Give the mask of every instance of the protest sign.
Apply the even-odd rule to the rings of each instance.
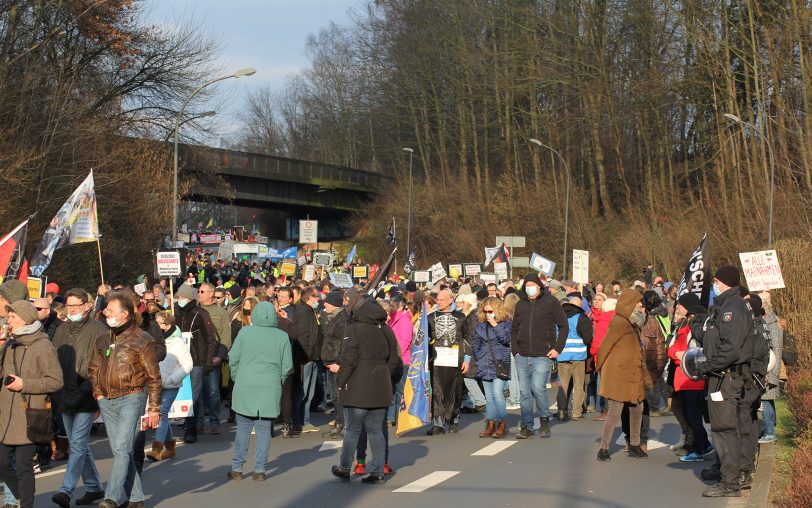
[[[338,273],[331,272],[329,275],[330,280],[333,285],[339,288],[350,288],[354,286],[354,283],[350,274],[346,273]]]
[[[489,273],[481,272],[478,276],[481,281],[486,284],[493,283],[495,284],[498,283],[497,275],[494,273]]]
[[[499,281],[504,280],[509,278],[508,271],[508,267],[507,263],[503,262],[499,262],[495,261],[494,264],[494,271],[496,276]]]
[[[430,267],[431,277],[431,282],[435,282],[447,276],[446,271],[443,266],[442,263],[438,262]]]
[[[553,276],[556,264],[550,260],[534,252],[531,257],[530,262],[530,268],[542,273],[549,277]]]
[[[585,284],[589,282],[589,252],[587,251],[573,249],[573,280],[577,283]]]
[[[739,254],[748,288],[751,291],[762,291],[785,288],[785,285],[775,249],[764,251],[748,252]]]
[[[462,264],[450,264],[449,266],[448,275],[452,278],[456,279],[460,277],[463,272],[463,269]]]
[[[297,266],[295,262],[291,261],[283,261],[280,266],[280,274],[287,276],[295,276]]]
[[[481,265],[477,264],[467,263],[464,266],[464,274],[467,276],[476,276],[481,273]]]
[[[315,266],[311,264],[304,266],[304,270],[303,279],[306,281],[312,281],[315,277]]]
[[[415,271],[412,273],[413,279],[416,283],[426,283],[430,282],[431,278],[431,272],[427,270],[420,271]]]
[[[361,279],[369,277],[369,267],[365,265],[363,266],[354,266],[352,273],[353,278]]]
[[[157,267],[158,275],[162,277],[168,276],[171,277],[177,276],[182,273],[180,253],[176,251],[157,251]]]

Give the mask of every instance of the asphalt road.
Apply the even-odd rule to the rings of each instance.
[[[650,458],[642,460],[627,457],[618,443],[611,447],[612,463],[601,463],[595,460],[602,423],[591,420],[553,423],[552,438],[518,441],[513,437],[519,422],[518,411],[509,412],[511,438],[500,440],[478,438],[484,415],[462,415],[460,433],[434,437],[416,431],[399,439],[391,432],[390,460],[396,472],[385,485],[364,485],[356,477],[348,484],[331,477],[330,466],[337,463],[340,443],[326,443],[320,434],[310,433],[298,439],[273,438],[265,482],[254,481],[248,477],[239,481],[228,480],[234,427],[224,422],[221,436],[202,434],[197,444],[178,446],[176,459],[147,464],[142,478],[148,506],[182,508],[262,506],[279,507],[343,506],[364,507],[432,506],[459,507],[591,507],[610,508],[633,507],[725,507],[728,500],[701,498],[704,486],[698,472],[710,462],[683,465],[665,444],[676,442],[680,430],[673,417],[651,417]],[[37,477],[37,507],[55,506],[49,499],[61,485],[65,463],[59,461]],[[101,475],[106,481],[112,457],[103,431],[93,438],[92,447]],[[314,423],[326,431],[331,416],[314,413]],[[246,475],[252,471],[253,453],[250,449]],[[75,497],[85,492],[80,485]],[[618,427],[615,440],[621,435]]]

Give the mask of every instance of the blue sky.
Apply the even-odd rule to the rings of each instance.
[[[348,22],[350,8],[360,8],[365,4],[365,0],[143,0],[142,6],[150,23],[173,26],[190,19],[200,23],[219,41],[222,49],[219,64],[226,73],[245,67],[254,67],[258,72],[253,76],[224,82],[218,89],[219,99],[226,98],[225,111],[219,111],[213,121],[223,133],[233,132],[236,125],[236,114],[250,91],[267,85],[276,91],[283,89],[286,77],[309,65],[304,50],[307,35],[315,33],[332,21],[342,25]]]

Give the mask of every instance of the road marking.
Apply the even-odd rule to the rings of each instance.
[[[649,451],[652,450],[669,446],[668,444],[653,439],[649,439],[647,444],[647,448]],[[626,446],[626,442],[625,438],[622,433],[617,440],[615,444],[622,446]]]
[[[436,471],[413,482],[393,491],[395,493],[417,493],[422,492],[447,480],[455,476],[461,472],[459,471]]]
[[[50,471],[42,473],[36,475],[36,478],[42,478],[59,474],[61,474],[65,473],[66,469],[62,469],[58,470]]]
[[[320,452],[323,451],[328,450],[337,449],[342,447],[343,441],[325,441],[324,443],[319,450]]]
[[[473,456],[491,456],[495,455],[500,452],[505,450],[518,442],[519,441],[512,440],[510,441],[501,441],[495,442],[471,454]]]

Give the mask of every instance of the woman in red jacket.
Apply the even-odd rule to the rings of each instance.
[[[712,454],[715,450],[710,443],[703,422],[702,406],[704,398],[704,379],[695,381],[686,376],[680,365],[683,356],[688,347],[691,334],[690,329],[691,322],[696,314],[703,314],[707,312],[701,304],[698,296],[693,293],[686,293],[679,298],[677,304],[677,313],[684,317],[677,332],[676,341],[668,348],[668,356],[677,366],[674,376],[674,397],[681,397],[684,415],[690,427],[690,435],[686,440],[685,448],[690,452],[679,460],[683,462],[700,462],[705,460],[705,456]]]
[[[616,299],[607,299],[605,294],[601,293],[597,293],[594,298],[594,304],[592,309],[591,318],[593,322],[593,340],[590,347],[590,353],[594,359],[595,365],[597,365],[598,349],[605,336],[611,321],[615,314]],[[594,421],[604,421],[606,416],[607,408],[606,402],[603,397],[599,397],[600,413],[594,417]],[[600,375],[597,371],[593,374],[596,375],[595,392],[599,391]]]

